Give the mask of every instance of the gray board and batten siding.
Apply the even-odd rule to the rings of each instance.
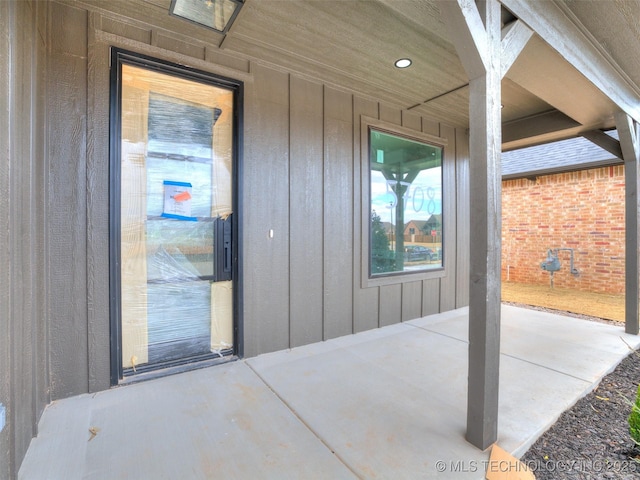
[[[456,143],[460,141],[462,151],[466,151],[467,134],[357,96],[347,91],[319,84],[289,73],[256,64],[251,67],[253,81],[245,84],[244,146],[241,206],[244,220],[241,226],[243,242],[242,260],[244,353],[249,356],[323,340],[454,308],[466,304],[466,293],[456,291],[457,211],[464,225],[467,208],[460,206],[456,209],[455,156]],[[364,192],[369,186],[363,182],[362,146],[360,140],[362,116],[378,118],[390,124],[413,128],[420,132],[424,128],[449,139],[448,156],[450,177],[445,180],[446,203],[450,212],[445,258],[446,274],[441,278],[363,288],[361,280],[363,235],[368,227],[368,217],[362,216]]]
[[[37,426],[43,407],[51,400],[110,388],[109,278],[109,48],[118,47],[244,82],[243,141],[239,170],[240,300],[241,341],[245,357],[338,337],[468,305],[469,264],[468,133],[464,128],[455,128],[360,95],[346,85],[323,84],[321,80],[262,62],[234,57],[207,42],[197,28],[172,33],[173,20],[152,13],[144,16],[122,2],[101,4],[100,8],[67,2],[24,2],[0,2],[0,79],[12,87],[0,94],[0,107],[10,115],[0,117],[0,145],[9,161],[0,168],[0,186],[11,194],[0,198],[3,221],[0,260],[11,267],[0,274],[1,314],[10,321],[0,323],[0,402],[7,407],[7,425],[0,434],[0,479],[14,477]],[[380,285],[363,286],[363,247],[368,233],[367,174],[367,145],[360,142],[364,116],[403,129],[445,139],[444,194],[444,270],[440,275],[402,281],[402,276]]]
[[[68,62],[76,74],[68,88],[89,92],[87,112],[75,112],[76,103],[58,104],[50,112],[53,120],[73,115],[87,118],[87,136],[66,137],[78,153],[53,158],[58,168],[87,170],[84,175],[91,183],[91,192],[83,177],[73,189],[85,191],[70,208],[87,214],[78,216],[76,227],[103,243],[107,237],[108,173],[106,169],[108,136],[104,115],[108,108],[108,47],[115,46],[244,81],[243,150],[240,162],[239,195],[241,250],[241,313],[244,353],[246,357],[340,336],[466,305],[468,293],[467,278],[459,279],[459,271],[466,272],[468,205],[464,203],[468,168],[468,136],[465,129],[457,129],[357,95],[346,88],[330,86],[261,62],[242,61],[194,38],[180,37],[181,41],[168,42],[162,29],[130,19],[125,23],[103,11],[89,11],[53,2],[51,13],[74,19],[75,28],[63,28],[66,21],[52,26],[52,41],[61,46],[67,45],[70,51],[56,60],[62,71]],[[369,221],[361,213],[369,208],[361,203],[369,184],[364,184],[361,133],[361,117],[375,118],[388,124],[446,139],[444,178],[445,230],[445,269],[443,277],[405,283],[399,278],[391,284],[362,288],[362,239]],[[62,345],[52,338],[52,376],[56,381],[53,398],[107,388],[108,310],[88,308],[91,315],[77,318],[87,331],[88,342]],[[72,301],[106,304],[108,258],[101,249],[78,249],[87,255],[87,291],[75,290]],[[78,64],[83,52],[76,52],[81,38],[89,38],[85,68]],[[64,282],[55,284],[60,297],[76,285]]]
[[[41,2],[4,2],[0,3],[0,118],[0,263],[0,383],[0,402],[4,409],[4,421],[0,427],[0,479],[14,478],[33,436],[37,433],[37,423],[45,406],[50,401],[49,354],[49,326],[47,322],[50,296],[48,290],[51,280],[46,278],[47,268],[61,251],[63,239],[50,238],[52,225],[49,218],[47,181],[50,177],[45,159],[47,144],[45,125],[46,106],[44,101],[47,84],[46,6]],[[67,281],[64,276],[57,281]]]

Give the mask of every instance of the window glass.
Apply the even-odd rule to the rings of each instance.
[[[370,128],[369,132],[370,210],[370,276],[438,269],[443,267],[442,235],[443,231],[442,184],[442,147],[428,144],[417,140]]]

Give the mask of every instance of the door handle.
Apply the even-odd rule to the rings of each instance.
[[[230,214],[224,222],[224,236],[223,240],[224,244],[224,270],[227,274],[227,279],[231,279],[232,265],[232,220],[233,216]]]
[[[215,224],[215,259],[216,265],[215,270],[216,281],[226,281],[232,279],[233,263],[232,221],[232,214],[225,219],[217,218]]]
[[[225,239],[224,244],[224,269],[225,273],[229,273],[231,272],[232,260],[232,253],[231,244],[230,240]]]

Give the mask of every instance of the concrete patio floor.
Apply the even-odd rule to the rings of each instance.
[[[381,479],[484,478],[484,465],[490,452],[481,452],[465,441],[467,372],[467,309],[461,309],[315,344],[54,402],[46,409],[18,476],[22,480],[67,479],[331,479],[372,478]],[[640,338],[624,334],[621,327],[503,305],[500,385],[499,446],[519,457],[568,408],[589,391],[630,352],[624,341],[637,348]]]

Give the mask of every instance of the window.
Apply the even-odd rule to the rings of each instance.
[[[433,271],[443,269],[443,147],[423,140],[416,136],[408,136],[368,125],[369,215],[369,278],[401,274]]]

